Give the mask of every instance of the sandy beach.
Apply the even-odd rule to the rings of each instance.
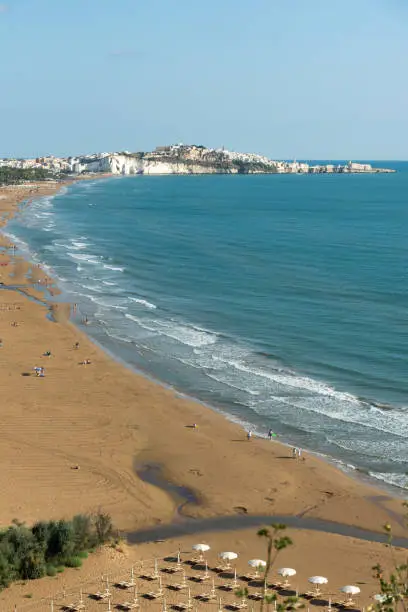
[[[0,524],[7,525],[14,519],[31,523],[40,519],[67,518],[101,508],[111,514],[115,524],[123,533],[154,525],[170,523],[175,515],[177,501],[165,492],[137,477],[135,467],[158,463],[168,481],[188,488],[195,493],[198,503],[187,503],[182,511],[192,517],[252,515],[284,515],[324,519],[377,531],[390,522],[396,535],[406,535],[402,517],[402,500],[341,472],[331,465],[311,455],[304,454],[301,461],[291,459],[291,450],[279,442],[258,439],[246,440],[245,431],[216,412],[154,383],[111,359],[69,320],[71,305],[56,302],[50,307],[46,301],[59,291],[39,268],[15,256],[8,239],[3,236],[0,243],[0,324],[2,345],[0,349],[1,421]],[[370,584],[367,590],[374,591],[370,569],[383,554],[384,546],[339,536],[300,531],[293,535],[297,546],[285,553],[284,564],[293,564],[305,580],[308,575],[325,572],[339,585],[358,578]],[[214,549],[236,546],[243,557],[263,555],[253,529],[226,533],[204,534]],[[55,192],[59,185],[52,184],[30,188],[0,189],[0,212],[6,222],[21,200]],[[164,556],[178,547],[178,542],[170,541],[156,545],[140,545],[114,557],[119,568],[143,557]],[[48,596],[52,580],[59,590],[62,578],[45,580],[28,588],[39,597]],[[107,562],[102,553],[87,561],[83,571],[96,576]],[[0,597],[23,597],[23,587],[14,586]],[[41,378],[34,375],[33,367],[45,367],[45,376]],[[187,536],[181,545],[188,548],[197,537]],[[78,582],[78,574],[73,570],[68,573]],[[354,562],[350,570],[350,551]]]
[[[181,558],[192,596],[207,592],[211,589],[213,577],[216,588],[217,598],[221,597],[224,605],[238,600],[234,593],[227,593],[221,586],[231,581],[230,574],[218,575],[210,570],[220,562],[216,554],[223,550],[234,550],[240,555],[233,567],[237,570],[238,578],[249,572],[248,559],[265,558],[265,544],[253,530],[241,530],[230,534],[210,533],[202,540],[212,547],[206,556],[211,578],[202,585],[193,580],[203,574],[204,570],[191,568],[186,562],[194,557],[191,546],[201,540],[192,536],[134,547],[121,544],[116,548],[106,547],[89,556],[80,570],[66,569],[63,574],[34,581],[16,584],[0,593],[1,610],[12,610],[15,604],[18,610],[32,611],[49,610],[51,598],[57,608],[79,599],[81,590],[88,611],[93,612],[107,608],[99,602],[92,600],[92,594],[105,589],[107,577],[112,595],[112,607],[133,597],[133,590],[123,591],[113,586],[117,581],[130,580],[132,566],[142,609],[153,611],[162,609],[162,601],[150,601],[142,596],[159,588],[158,581],[150,581],[142,578],[142,574],[153,573],[156,558],[167,605],[186,600],[186,592],[177,593],[170,589],[172,585],[182,580],[180,573],[172,575],[162,571],[174,565],[167,560],[181,550]],[[303,531],[292,530],[288,532],[295,544],[281,553],[271,574],[271,581],[280,580],[276,570],[280,567],[296,568],[297,574],[290,581],[290,588],[278,595],[283,597],[298,590],[300,594],[312,589],[307,579],[313,575],[324,575],[329,580],[320,599],[309,601],[307,605],[320,610],[327,606],[329,597],[335,602],[343,599],[339,589],[346,584],[359,584],[361,593],[356,600],[356,607],[360,609],[373,603],[373,597],[378,591],[378,584],[372,569],[378,562],[387,568],[391,563],[391,554],[380,544],[368,544],[351,538],[322,534],[312,534]],[[194,599],[197,609],[218,610],[217,602],[201,602]],[[404,562],[407,554],[397,549],[394,556],[398,562]],[[259,586],[250,584],[249,593],[259,592]],[[255,600],[249,600],[249,608],[260,606]],[[240,579],[238,583],[244,587],[247,583]]]

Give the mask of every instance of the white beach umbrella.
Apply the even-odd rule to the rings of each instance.
[[[254,568],[261,569],[259,568],[264,568],[266,567],[266,563],[264,560],[258,559],[252,559],[248,561],[248,565]]]
[[[381,603],[383,603],[388,599],[386,598],[390,597],[385,594],[377,594],[372,597],[377,601]]]
[[[210,546],[206,544],[202,543],[200,543],[192,546],[192,550],[194,551],[201,552],[206,552],[210,550]]]
[[[360,593],[360,588],[356,586],[352,585],[346,585],[340,589],[340,591],[346,594],[351,596],[356,595]]]
[[[296,570],[292,568],[285,568],[287,567],[278,569],[277,573],[281,576],[286,578],[287,577],[291,577],[295,575],[296,575]]]
[[[238,558],[238,554],[234,552],[226,551],[227,552],[223,552],[219,553],[219,557],[223,560],[230,561],[234,560]]]
[[[328,583],[328,579],[322,576],[313,576],[308,579],[309,582],[315,585],[321,585],[326,584]]]

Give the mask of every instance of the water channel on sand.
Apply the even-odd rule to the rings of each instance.
[[[169,524],[161,524],[126,534],[129,544],[140,544],[160,540],[165,540],[189,535],[220,531],[231,531],[260,526],[273,523],[282,523],[291,528],[323,532],[345,536],[372,542],[385,543],[389,540],[386,533],[375,532],[352,526],[316,518],[310,518],[301,516],[259,515],[242,514],[195,519],[184,514],[184,507],[188,504],[200,505],[200,501],[196,494],[186,487],[169,482],[164,476],[160,465],[154,464],[135,465],[135,472],[143,481],[157,487],[168,494],[178,505],[174,520]],[[396,546],[408,549],[408,538],[395,537],[392,543]]]

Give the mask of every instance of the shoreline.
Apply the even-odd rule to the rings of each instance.
[[[138,366],[122,357],[109,342],[108,338],[100,334],[98,329],[91,326],[88,328],[81,323],[79,319],[74,317],[70,322],[78,329],[84,333],[102,350],[118,363],[129,369],[136,374],[140,375],[174,393],[182,399],[199,403],[205,408],[216,412],[231,422],[237,424],[242,428],[251,428],[254,433],[254,437],[266,439],[266,433],[255,423],[246,422],[233,414],[227,404],[218,404],[210,399],[202,399],[193,393],[176,386],[170,382],[163,381],[155,374],[148,370]],[[306,446],[302,446],[302,450],[320,460],[329,464],[347,475],[351,478],[377,488],[389,494],[402,499],[407,496],[407,489],[394,483],[378,478],[367,469],[358,466],[351,460],[327,454]],[[285,434],[279,433],[279,442],[288,447],[296,443],[287,438]],[[362,401],[370,401],[373,405],[377,405],[375,400],[356,397]],[[91,176],[86,180],[93,181],[103,177]],[[30,253],[22,251],[23,258],[30,258]],[[115,175],[108,178],[120,178]],[[62,301],[64,296],[60,295]]]
[[[294,349],[291,320],[287,318],[274,356],[272,335],[264,344],[258,325],[251,339],[252,322],[242,320],[241,328],[216,314],[202,310],[209,296],[200,304],[193,299],[191,313],[176,296],[177,310],[172,307],[171,294],[162,291],[154,276],[149,280],[143,263],[134,259],[130,249],[129,258],[123,257],[122,248],[105,251],[103,242],[98,241],[99,225],[112,215],[116,237],[116,214],[109,206],[109,198],[153,188],[153,181],[128,177],[123,183],[96,183],[70,188],[68,195],[57,199],[56,216],[50,216],[58,225],[47,234],[41,230],[44,224],[48,226],[47,207],[54,208],[46,200],[23,213],[23,227],[14,222],[8,228],[30,244],[35,259],[52,265],[60,287],[67,292],[58,299],[79,303],[74,323],[114,357],[150,379],[182,393],[186,399],[197,399],[258,435],[265,435],[270,425],[283,441],[305,449],[349,474],[397,495],[406,495],[408,480],[400,452],[386,449],[405,448],[404,440],[399,437],[403,414],[398,412],[404,401],[404,387],[393,378],[387,353],[380,354],[371,346],[378,359],[385,359],[375,379],[370,378],[370,360],[359,353],[359,363],[347,370],[346,349],[340,340],[339,350],[333,347],[327,360],[318,348],[320,342],[325,343],[325,332],[319,341],[319,331],[299,333],[299,342],[310,342],[311,351]],[[356,439],[350,442],[348,433],[353,429],[352,423],[356,423]],[[150,267],[147,244],[140,253]],[[156,249],[158,271],[163,265],[162,254]],[[87,313],[90,325],[81,326],[81,316]],[[78,215],[72,216],[71,204],[77,207]],[[251,296],[244,293],[241,308]],[[215,347],[200,348],[208,340]],[[249,328],[248,339],[241,335],[245,328]],[[99,210],[98,193],[105,204]],[[138,218],[137,206],[129,209]],[[159,325],[167,326],[162,337]],[[375,298],[367,303],[377,308]],[[26,245],[22,244],[22,249],[30,256]],[[396,383],[384,385],[386,378]],[[106,226],[107,240],[112,239]],[[149,207],[149,196],[143,203]],[[144,325],[154,329],[146,332]],[[147,339],[139,344],[138,337]],[[378,457],[374,441],[378,442]],[[167,214],[164,208],[160,218]]]
[[[134,369],[129,369],[129,366],[116,362],[114,366],[115,370],[126,368],[126,378],[131,378],[134,383],[137,383],[150,392],[150,387],[155,388],[157,395],[163,395],[167,399],[170,395],[174,403],[183,405],[184,409],[183,412],[186,412],[185,407],[188,406],[188,412],[191,409],[196,416],[197,422],[199,417],[203,422],[215,420],[218,427],[221,419],[223,423],[222,429],[232,432],[238,437],[240,442],[244,440],[244,434],[241,427],[227,420],[227,416],[217,409],[197,401],[192,398],[188,398],[172,388],[165,388],[159,381],[155,381],[150,378],[145,377],[145,374],[140,372],[135,373]],[[359,475],[351,475],[343,473],[340,469],[331,465],[329,457],[327,460],[319,457],[313,456],[313,453],[308,453],[306,463],[294,462],[296,471],[303,471],[302,468],[313,464],[312,471],[330,472],[330,479],[332,478],[331,474],[335,475],[333,477],[343,482],[347,489],[347,483],[350,483],[350,488],[362,487],[373,493],[384,493],[384,489],[379,486],[374,486],[371,484],[363,483]],[[55,319],[59,326],[63,325],[70,334],[81,335],[81,344],[85,341],[93,346],[93,351],[95,354],[103,353],[104,360],[108,362],[108,368],[112,357],[89,337],[86,332],[79,328],[69,320],[69,311],[67,317],[67,306],[60,303],[55,303],[50,307],[58,311],[64,311],[62,316]],[[284,442],[271,442],[257,438],[244,446],[248,449],[252,449],[250,454],[260,455],[264,455],[265,451],[269,454],[283,459],[282,455],[284,454],[286,459],[288,455],[288,449]],[[207,499],[209,494],[205,487],[194,481],[192,489],[200,492],[203,496],[204,502],[203,507],[197,510],[197,516],[203,517],[209,512],[210,516],[215,513],[215,515],[220,514],[220,507],[225,505],[218,499],[216,504],[214,499],[210,501]],[[167,465],[167,470],[173,482],[187,486],[190,486],[191,481],[191,477],[188,478],[189,482],[183,482],[180,473],[181,469],[179,461],[175,461],[174,470],[172,470],[171,466]],[[144,448],[138,458],[145,456],[148,460],[155,459],[160,459],[160,453],[157,447],[155,453]],[[33,296],[36,292],[35,289],[29,287],[29,283],[25,282],[27,289],[20,289],[24,294]],[[311,513],[319,508],[320,504],[306,504],[306,512]],[[259,510],[261,506],[264,511],[266,506],[269,504],[262,504],[259,499],[256,505]],[[269,514],[264,512],[260,513],[254,508],[247,508],[249,513]],[[389,497],[386,502],[392,502],[392,504],[399,503],[400,500]],[[232,505],[227,513],[233,516],[236,511]],[[42,308],[39,304],[35,304],[31,303],[30,306],[35,309]],[[357,516],[348,524],[358,524]],[[270,514],[283,514],[271,508]],[[184,425],[185,430],[189,423],[187,420],[187,425],[182,421],[180,425]],[[13,294],[13,290],[10,288],[7,293]],[[47,298],[43,296],[43,301],[47,304]],[[322,518],[324,518],[327,513],[323,512]],[[378,523],[376,528],[380,528],[381,523]],[[30,267],[30,263],[26,262],[26,266]],[[242,495],[237,490],[237,496]],[[380,511],[381,515],[385,510],[381,509]],[[289,461],[289,465],[293,465],[292,461]],[[326,500],[322,505],[327,505]],[[34,197],[42,197],[40,194]],[[143,376],[146,380],[140,380]],[[201,427],[201,423],[199,423],[199,431]],[[234,449],[233,455],[237,455]],[[200,472],[200,469],[192,471]],[[287,484],[288,481],[280,484]],[[196,476],[192,478],[196,481]],[[64,186],[60,185],[58,189]],[[263,461],[266,458],[262,457]],[[302,512],[305,510],[302,507]],[[330,515],[325,517],[330,518]],[[11,218],[9,214],[8,219]],[[250,477],[249,482],[252,481]],[[388,510],[384,513],[387,514]],[[146,522],[145,525],[150,523]],[[233,441],[239,441],[235,439]],[[174,449],[171,451],[174,453]],[[273,449],[273,452],[269,452]]]

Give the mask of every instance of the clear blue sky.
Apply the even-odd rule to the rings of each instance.
[[[408,159],[408,0],[100,0],[0,0],[0,156],[26,156],[116,150],[148,150],[160,144],[179,142],[221,146],[236,150],[259,152],[275,158],[338,159]]]

